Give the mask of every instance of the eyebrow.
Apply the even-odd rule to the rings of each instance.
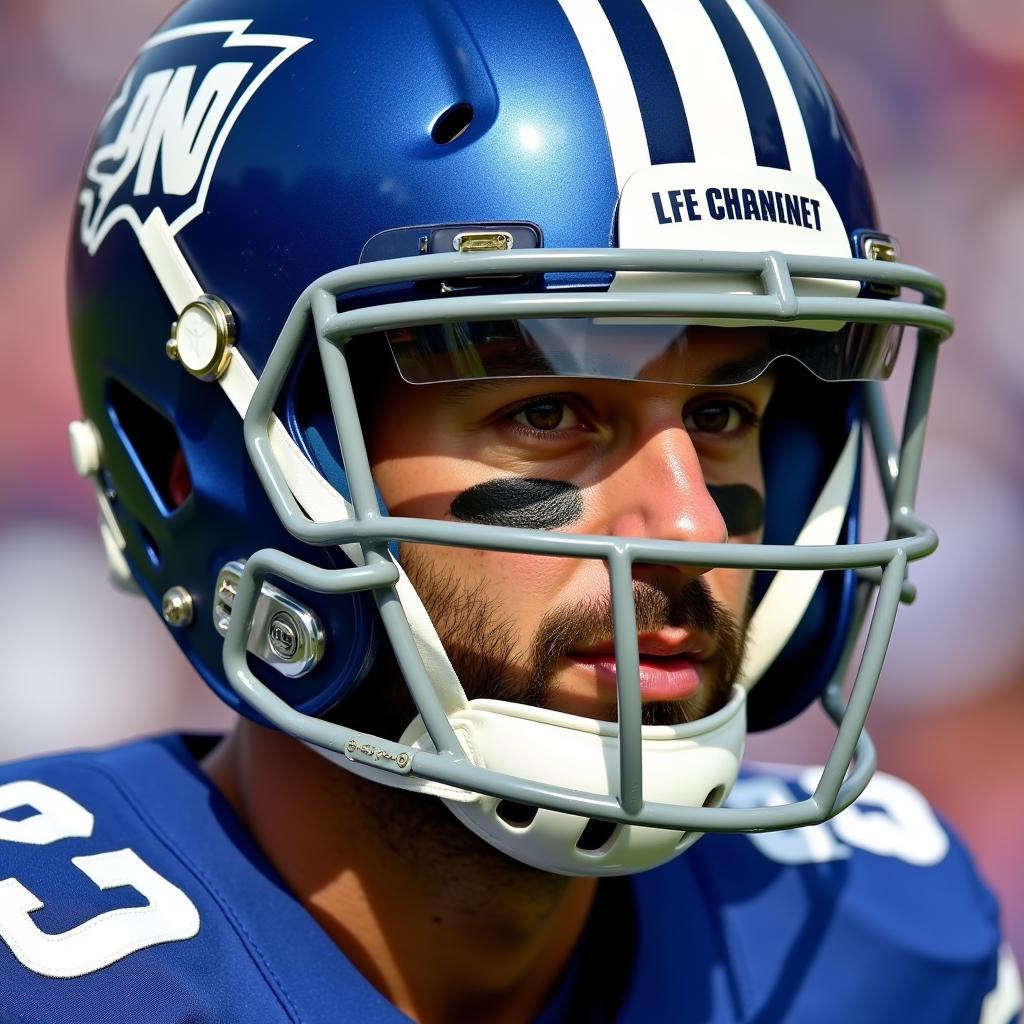
[[[440,399],[447,404],[466,396],[487,393],[498,389],[512,381],[532,379],[540,381],[561,380],[618,380],[624,382],[676,384],[689,387],[707,387],[737,385],[750,383],[766,374],[766,367],[755,373],[756,366],[748,360],[737,359],[722,362],[709,371],[699,383],[691,382],[628,378],[614,378],[584,375],[554,374],[508,374],[501,376],[472,379],[457,379],[440,382],[423,382],[428,383],[449,383],[457,386],[457,391]]]
[[[455,405],[465,398],[471,396],[488,393],[499,389],[510,381],[526,379],[514,377],[510,378],[485,378],[469,380],[459,380],[439,382],[424,382],[422,386],[434,383],[446,383],[454,385],[454,389],[442,396],[439,400],[439,404],[447,406]]]
[[[746,358],[726,359],[703,372],[701,381],[695,382],[666,380],[658,378],[610,377],[578,373],[538,372],[537,352],[505,352],[487,368],[491,371],[487,376],[466,378],[448,377],[439,380],[415,382],[416,386],[433,383],[445,383],[453,385],[453,390],[438,400],[449,407],[465,398],[493,392],[513,382],[528,380],[542,381],[567,380],[620,380],[624,382],[657,383],[690,387],[712,387],[735,386],[751,383],[766,374],[767,369],[761,360]]]
[[[725,386],[749,383],[763,375],[765,368],[763,364],[755,374],[756,364],[752,364],[750,360],[738,359],[723,361],[712,369],[701,383],[701,386]]]

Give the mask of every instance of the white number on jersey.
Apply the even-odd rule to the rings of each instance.
[[[0,817],[0,839],[21,844],[46,845],[62,839],[79,837],[88,838],[92,833],[94,821],[93,815],[62,793],[38,782],[26,780],[0,785],[0,815],[19,807],[30,805],[37,813],[17,822]]]
[[[101,891],[130,885],[148,901],[146,906],[125,908],[100,914],[67,931],[54,934],[43,932],[29,916],[45,904],[14,877],[0,881],[0,935],[20,962],[35,973],[53,978],[72,978],[95,972],[137,951],[157,944],[191,938],[198,933],[200,921],[197,909],[185,893],[147,866],[131,848],[70,859]],[[0,786],[0,813],[29,804],[37,813],[18,822],[0,818],[0,841],[43,846],[66,839],[91,836],[94,816],[62,792],[37,782],[21,781]]]
[[[892,776],[876,774],[856,803],[826,823],[785,831],[748,835],[750,839],[763,855],[776,862],[786,864],[822,863],[848,858],[853,847],[881,856],[893,857],[918,866],[938,864],[948,852],[948,837],[926,801],[914,788]],[[753,807],[776,806],[793,802],[795,795],[785,780],[777,777],[754,777],[739,780],[729,799],[730,807]],[[811,793],[820,778],[820,769],[810,768],[800,775],[799,786]]]

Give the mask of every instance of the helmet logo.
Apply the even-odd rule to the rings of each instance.
[[[147,42],[100,123],[94,148],[86,165],[79,201],[82,208],[80,240],[92,255],[115,223],[125,220],[139,233],[148,217],[158,210],[174,235],[203,211],[209,185],[221,150],[242,109],[273,71],[310,40],[302,37],[247,33],[249,20],[189,24],[158,33]]]

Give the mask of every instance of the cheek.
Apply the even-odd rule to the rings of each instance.
[[[537,556],[475,549],[417,545],[414,562],[428,569],[436,569],[440,578],[453,577],[462,593],[476,595],[488,603],[496,619],[512,627],[521,654],[528,654],[541,620],[552,607],[584,597],[588,592],[583,573],[590,567],[581,560]],[[412,572],[414,584],[418,582],[418,576]],[[420,592],[426,601],[428,594]]]
[[[718,508],[726,525],[730,542],[761,543],[765,522],[766,488],[759,444],[751,443],[741,457],[727,467],[713,467],[706,470],[707,489]]]
[[[763,541],[765,514],[765,485],[759,456],[751,459],[742,476],[745,482],[722,485],[709,485],[709,491],[720,509],[728,528],[730,543],[758,544]],[[706,576],[714,597],[727,608],[742,623],[746,621],[747,610],[756,570],[738,568],[732,569],[718,568],[710,571]]]
[[[428,483],[445,481],[445,461],[432,456],[410,456],[402,458],[386,458],[371,464],[374,479],[389,513],[397,516],[439,519],[444,517],[449,499],[437,488],[430,487]]]
[[[746,623],[749,600],[754,578],[754,570],[746,569],[720,568],[711,570],[703,577],[710,589],[713,598],[731,613],[741,626]]]
[[[499,599],[503,608],[514,609],[516,613],[530,617],[535,613],[541,615],[572,592],[574,578],[578,575],[583,564],[581,560],[487,551],[480,553],[475,568],[480,574],[480,582]]]
[[[476,482],[467,487],[460,461],[425,456],[381,461],[375,467],[375,478],[389,511],[394,515],[531,529],[555,530],[576,523],[585,513],[582,491],[566,481],[519,477],[504,477]],[[524,632],[532,629],[549,607],[565,597],[581,565],[579,560],[499,552],[468,548],[453,548],[424,545],[416,550],[416,559],[458,579],[462,588],[486,596],[501,616],[518,624]],[[434,491],[423,490],[423,481],[433,481],[438,485]],[[464,488],[451,495],[461,483]]]

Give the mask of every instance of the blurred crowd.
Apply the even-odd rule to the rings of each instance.
[[[1024,874],[1018,865],[1024,841],[1024,809],[1018,790],[1024,775],[1024,630],[1015,595],[1024,563],[1024,346],[1020,338],[1016,275],[1024,218],[1024,4],[993,0],[774,0],[830,79],[859,138],[886,227],[900,239],[904,260],[926,266],[947,281],[959,332],[943,354],[918,509],[943,538],[938,554],[912,571],[921,596],[901,613],[871,720],[882,767],[915,783],[970,843],[985,874],[1003,897],[1010,941],[1024,957]],[[63,297],[65,251],[81,160],[99,114],[124,66],[168,10],[167,0],[3,0],[0,9],[0,611],[4,639],[0,688],[0,759],[170,728],[223,729],[229,716],[188,668],[148,608],[106,586],[92,493],[71,471],[65,425],[79,414],[67,352]],[[821,760],[830,745],[823,718],[813,712],[791,725],[751,741],[754,756],[779,760]]]

